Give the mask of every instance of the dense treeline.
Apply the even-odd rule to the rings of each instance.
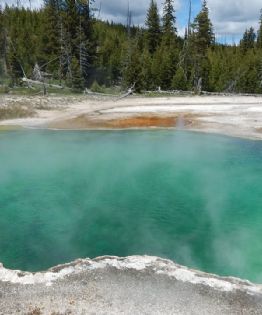
[[[23,8],[11,7],[0,8],[0,82],[14,86],[21,84],[21,78],[25,76],[39,81],[47,80],[80,90],[95,84],[110,86],[119,85],[126,87],[135,85],[137,91],[158,89],[167,90],[171,89],[200,91],[262,93],[262,11],[260,18],[260,29],[257,31],[252,28],[246,30],[239,45],[224,45],[216,43],[212,24],[210,20],[207,2],[203,1],[201,10],[192,23],[186,28],[184,39],[177,35],[176,20],[173,0],[165,0],[162,17],[159,13],[155,0],[150,0],[144,28],[120,25],[101,21],[94,18],[90,9],[90,0],[45,0],[42,8],[38,10],[31,10]]]

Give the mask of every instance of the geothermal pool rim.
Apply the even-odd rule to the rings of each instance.
[[[4,267],[2,263],[0,263],[0,282],[9,282],[15,284],[29,285],[44,284],[47,286],[52,286],[55,281],[62,279],[70,275],[80,273],[84,271],[90,271],[100,269],[112,268],[119,271],[122,270],[133,270],[139,273],[151,268],[152,273],[160,275],[166,275],[172,279],[184,282],[188,282],[195,285],[199,284],[210,287],[216,290],[227,292],[231,291],[240,290],[245,292],[251,295],[258,294],[262,296],[262,284],[257,284],[250,281],[231,276],[221,276],[186,267],[178,264],[171,260],[155,256],[139,255],[134,255],[125,257],[111,256],[100,256],[92,259],[88,258],[80,258],[68,263],[62,264],[52,267],[45,271],[32,272],[8,269]]]
[[[1,264],[0,269],[0,315],[22,314],[27,315],[53,315],[113,314],[150,314],[169,315],[207,314],[211,315],[222,314],[249,314],[262,314],[262,285],[252,283],[248,281],[232,277],[220,277],[213,274],[209,274],[178,265],[172,261],[153,256],[131,256],[125,257],[103,256],[92,259],[79,259],[69,263],[51,268],[44,272],[32,273],[5,269]]]

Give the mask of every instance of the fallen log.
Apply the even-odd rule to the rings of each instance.
[[[246,93],[220,92],[215,92],[203,91],[203,89],[199,95],[206,96],[248,96],[261,97],[262,94],[252,93]],[[161,94],[177,95],[183,95],[187,96],[187,95],[191,96],[192,95],[198,95],[193,91],[174,90],[153,90],[151,91],[143,91],[144,94]]]
[[[194,95],[194,92],[192,91],[173,90],[151,90],[153,91],[146,90],[148,91],[143,91],[143,93],[148,94],[164,94],[164,95],[168,94],[173,95]]]
[[[106,97],[109,96],[113,97],[117,96],[117,95],[106,93],[92,92],[91,90],[87,89],[85,89],[83,93],[85,95],[95,96],[99,96],[104,97],[102,96]]]
[[[34,85],[32,84],[37,85],[41,85],[47,87],[62,89],[65,87],[62,86],[53,84],[49,84],[44,82],[28,79],[25,77],[21,79],[23,80],[21,81]]]

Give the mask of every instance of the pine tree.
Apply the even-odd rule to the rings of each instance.
[[[62,16],[63,20],[62,26],[63,30],[61,38],[61,44],[63,52],[61,59],[61,62],[63,69],[64,76],[67,78],[67,82],[72,85],[73,83],[74,73],[77,73],[77,77],[80,75],[86,84],[88,80],[89,69],[91,65],[95,49],[94,41],[92,36],[93,34],[92,23],[90,15],[90,11],[89,0],[76,1],[74,0],[66,0],[65,3]]]
[[[246,53],[249,49],[253,49],[255,46],[256,35],[253,27],[249,28],[251,29],[246,29],[246,30],[243,35],[243,37],[240,42],[240,47],[243,53]]]
[[[172,80],[172,86],[171,84],[172,89],[177,90],[187,90],[187,82],[183,68],[179,67],[176,72]]]
[[[142,85],[144,90],[151,90],[153,87],[152,80],[153,82],[152,71],[152,58],[147,48],[144,48],[144,49],[141,56],[141,63],[143,66],[141,72],[141,77]]]
[[[76,2],[75,0],[65,0],[65,4],[66,6],[65,11],[65,15],[63,20],[65,27],[65,32],[67,33],[68,37],[69,44],[74,55],[78,53],[76,42],[78,36],[79,18]]]
[[[43,18],[41,33],[41,43],[39,51],[40,59],[41,64],[47,64],[46,70],[54,74],[57,78],[59,74],[59,64],[61,49],[61,41],[60,43],[61,37],[61,14],[58,0],[45,0],[45,5],[43,11],[43,15],[42,20]]]
[[[156,87],[161,87],[161,89],[165,90],[169,90],[171,87],[172,79],[176,70],[177,58],[176,60],[175,54],[175,50],[169,49],[168,48],[163,42],[162,44],[158,49],[153,59],[152,70],[156,79]]]
[[[76,45],[77,37],[78,33],[77,32],[79,20],[78,18],[76,2],[75,0],[65,0],[63,7],[62,14],[62,30],[60,38],[61,47],[62,52],[61,59],[61,65],[63,77],[66,78],[66,82],[68,86],[73,86],[73,72],[79,74],[80,70],[79,57],[79,50]]]
[[[262,47],[262,10],[261,8],[260,14],[259,25],[259,29],[257,35],[257,47],[261,49]]]
[[[173,4],[173,0],[165,0],[163,11],[163,19],[162,17],[163,24],[163,28],[162,26],[163,32],[163,37],[166,43],[167,42],[169,44],[174,40],[177,30],[175,25],[176,21],[175,13]]]
[[[137,38],[132,45],[131,49],[128,63],[125,68],[123,72],[124,82],[125,87],[129,87],[134,85],[135,83],[135,88],[137,92],[140,92],[143,88],[142,70],[142,66],[140,57],[140,51],[137,44]]]
[[[14,48],[11,48],[8,55],[8,67],[9,73],[11,80],[11,86],[14,86],[19,84],[20,82],[20,78],[22,78],[24,76],[19,59],[19,57],[16,52]]]
[[[4,14],[1,7],[0,8],[0,77],[5,74],[6,70],[5,72],[6,66],[5,67],[6,50],[6,40],[5,27]]]
[[[162,84],[162,78],[161,73],[162,73],[161,69],[162,63],[162,51],[159,47],[155,53],[152,57],[151,73],[152,75],[152,88],[155,89],[161,88]]]
[[[209,88],[208,80],[209,74],[210,66],[208,58],[208,48],[214,44],[214,38],[213,27],[211,21],[209,17],[209,11],[206,0],[204,0],[202,6],[200,13],[195,18],[193,26],[193,32],[191,36],[193,55],[193,69],[192,76],[194,88],[197,93],[201,92],[202,88],[208,90]]]
[[[11,9],[7,7],[5,10],[5,14],[7,14],[9,19],[8,32],[8,44],[7,59],[7,63],[8,73],[11,80],[10,84],[13,86],[19,84],[20,80],[23,76],[23,70],[21,66],[20,55],[21,57],[21,51],[24,51],[26,43],[21,42],[21,38],[20,29],[23,29],[22,18],[25,12],[21,9],[21,13],[18,8]],[[26,60],[26,55],[25,58]]]
[[[205,55],[207,54],[207,51],[209,47],[213,44],[214,44],[214,38],[213,27],[211,21],[209,17],[209,9],[208,9],[206,0],[204,0],[202,6],[202,8],[200,12],[196,17],[193,25],[194,37],[194,41],[198,54]]]
[[[161,38],[160,19],[158,12],[158,8],[156,3],[155,0],[151,0],[150,6],[147,13],[146,23],[147,29],[146,35],[148,48],[149,52],[152,54],[155,52],[160,43]]]
[[[84,79],[81,70],[79,66],[79,61],[75,58],[77,57],[73,57],[72,59],[71,66],[72,75],[71,82],[71,86],[73,89],[73,90],[77,92],[80,91],[84,88]]]
[[[89,80],[88,79],[89,71],[95,52],[95,41],[93,35],[93,29],[92,20],[90,15],[90,11],[89,0],[83,0],[78,2],[77,6],[78,12],[79,17],[78,34],[76,46],[79,48],[77,56],[79,61],[80,71],[85,81]]]

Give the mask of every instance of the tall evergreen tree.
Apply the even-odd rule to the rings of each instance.
[[[193,69],[192,78],[194,82],[194,86],[196,90],[196,92],[200,92],[201,88],[208,89],[209,88],[208,83],[209,66],[208,53],[208,49],[214,42],[214,38],[213,27],[211,21],[209,17],[209,11],[206,0],[204,0],[202,4],[202,8],[200,12],[196,17],[194,21],[193,28],[193,32],[191,36],[191,40],[193,41],[192,50],[193,48]]]
[[[257,35],[257,47],[261,49],[262,47],[262,8],[260,11],[259,27],[259,29]]]
[[[6,61],[5,63],[6,57],[6,38],[5,27],[4,14],[0,5],[0,76],[4,74],[5,74],[6,70]]]
[[[141,72],[141,78],[142,86],[144,90],[152,90],[154,87],[153,83],[152,68],[152,58],[147,48],[144,48],[144,49],[141,56],[141,63],[143,66]]]
[[[41,33],[42,34],[41,39],[41,43],[39,51],[40,59],[41,64],[47,64],[47,71],[49,71],[57,76],[59,74],[59,70],[61,49],[61,27],[62,19],[58,0],[45,0],[42,19],[43,19]]]
[[[79,60],[80,72],[85,81],[89,80],[88,79],[89,69],[91,65],[93,57],[95,53],[95,40],[93,34],[93,25],[90,13],[90,4],[89,0],[82,0],[77,3],[79,18],[78,35],[76,44],[79,49]]]
[[[129,61],[126,67],[123,72],[124,79],[124,83],[125,87],[129,87],[135,85],[136,92],[140,92],[143,88],[142,75],[142,68],[140,52],[137,45],[136,40],[135,40],[131,48],[130,57]]]
[[[200,12],[196,17],[193,25],[194,35],[194,42],[196,46],[197,50],[198,53],[202,55],[206,55],[208,47],[209,48],[213,43],[214,45],[214,37],[213,26],[209,17],[209,10],[207,6],[207,2],[208,1],[204,0],[202,6],[202,8]]]
[[[155,0],[151,0],[150,6],[147,13],[146,22],[147,30],[146,34],[148,49],[151,54],[153,54],[156,50],[160,43],[161,37],[160,19],[158,11],[157,2],[156,4]]]
[[[181,67],[179,67],[176,72],[174,76],[173,77],[171,85],[172,89],[177,90],[187,90],[187,81],[185,76],[184,69]]]
[[[26,51],[25,47],[30,42],[30,38],[26,38],[26,44],[21,38],[25,34],[20,34],[20,30],[24,28],[23,22],[24,21],[25,10],[20,10],[17,8],[8,8],[8,6],[5,10],[5,14],[8,14],[9,21],[8,30],[8,46],[7,61],[8,73],[10,77],[11,81],[11,86],[15,86],[15,85],[19,84],[20,80],[19,80],[23,75],[23,70],[21,66],[21,55]],[[24,56],[23,64],[25,64],[27,56]]]
[[[65,29],[65,31],[67,35],[67,40],[73,55],[76,55],[78,52],[77,42],[78,34],[79,22],[79,18],[77,6],[75,0],[65,0],[66,7],[64,12],[65,12],[64,18],[63,18]]]
[[[248,49],[253,49],[255,46],[256,35],[253,27],[251,27],[244,32],[242,40],[240,42],[240,46],[242,50],[244,53],[247,52]]]
[[[84,88],[84,80],[81,69],[79,66],[79,61],[77,60],[75,56],[73,56],[71,63],[72,78],[70,84],[71,82],[71,86],[75,92],[80,91]]]
[[[74,74],[78,78],[80,74],[85,83],[88,79],[88,70],[91,63],[95,48],[94,42],[92,36],[93,33],[90,12],[89,0],[83,0],[79,1],[71,0],[66,0],[65,3],[62,15],[63,19],[63,26],[64,30],[61,42],[62,42],[63,51],[62,62],[65,76],[67,77],[67,81],[72,83],[80,80],[74,80]]]
[[[163,19],[162,17],[163,25],[163,35],[165,40],[169,43],[173,40],[176,35],[177,30],[175,25],[176,21],[175,13],[174,9],[173,0],[165,0],[163,11]]]

